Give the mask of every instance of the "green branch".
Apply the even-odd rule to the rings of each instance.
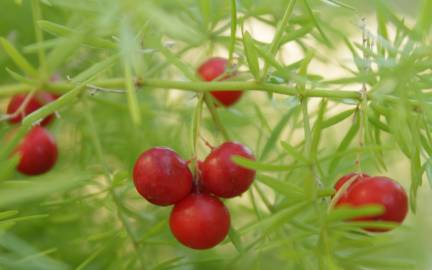
[[[229,133],[228,132],[224,126],[216,110],[213,99],[212,98],[209,94],[206,93],[204,96],[204,100],[211,115],[213,119],[214,123],[221,133],[225,140],[225,141],[229,141],[230,139]]]
[[[236,39],[237,23],[237,13],[236,0],[231,0],[231,31],[230,35],[229,54],[229,61],[230,65],[232,64],[233,56],[235,48]]]
[[[38,48],[37,52],[38,52],[39,65],[41,69],[42,73],[42,75],[47,77],[46,70],[46,58],[45,51],[42,45],[44,41],[43,33],[38,24],[36,23],[41,20],[42,20],[42,13],[40,5],[39,0],[32,0],[32,12],[34,24],[36,40],[37,42]],[[46,79],[45,77],[43,78]]]
[[[275,55],[280,45],[280,42],[285,31],[286,26],[288,25],[289,19],[294,9],[295,3],[296,5],[296,0],[291,0],[288,5],[286,9],[283,17],[281,22],[278,25],[273,39],[269,50],[269,53],[273,56]],[[269,67],[268,62],[266,62],[260,79],[264,79],[267,74]]]
[[[227,81],[221,82],[198,82],[176,81],[153,79],[143,79],[143,81],[138,83],[140,86],[145,87],[168,89],[174,89],[190,91],[205,92],[209,92],[215,89],[227,91],[234,91],[238,90],[249,91],[258,91],[282,94],[291,96],[322,97],[340,99],[353,99],[360,100],[362,95],[357,91],[334,90],[318,89],[314,89],[308,90],[305,94],[292,87],[279,84],[260,83],[254,82]],[[6,96],[15,94],[21,92],[29,92],[32,87],[21,84],[19,85],[7,85],[0,87],[0,96]],[[112,88],[120,88],[124,87],[124,79],[120,78],[94,82],[92,84],[99,87]],[[61,92],[66,92],[74,87],[72,84],[63,82],[64,83],[54,83],[45,85],[45,89]]]
[[[92,114],[86,100],[84,100],[83,105],[85,109],[84,115],[87,123],[89,126],[91,131],[90,134],[92,143],[95,148],[96,152],[96,156],[101,164],[107,181],[110,186],[109,191],[116,208],[116,214],[120,221],[122,226],[130,240],[136,253],[137,258],[141,265],[141,267],[145,267],[146,263],[143,258],[142,254],[140,252],[139,242],[132,229],[131,225],[126,217],[122,211],[122,205],[121,200],[116,192],[112,186],[113,179],[112,178],[112,173],[109,165],[104,157],[105,156],[103,150],[95,124]]]

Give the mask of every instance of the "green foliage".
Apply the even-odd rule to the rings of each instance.
[[[409,1],[412,8],[403,13],[404,1],[292,0],[42,0],[22,1],[2,0],[0,6],[0,66],[0,107],[4,110],[9,97],[17,93],[29,93],[41,88],[63,94],[60,98],[27,116],[11,138],[0,140],[0,269],[345,269],[430,269],[430,211],[427,206],[432,180],[432,91],[431,0]],[[257,170],[257,178],[249,191],[237,199],[225,201],[233,219],[229,237],[213,250],[194,251],[181,246],[170,233],[168,223],[170,209],[152,206],[138,195],[131,180],[132,167],[138,155],[146,149],[155,146],[170,146],[195,168],[197,159],[203,159],[209,150],[206,144],[217,145],[226,140],[236,140],[248,145],[257,157],[256,162],[234,156],[235,163]],[[412,216],[401,226],[382,222],[345,222],[350,218],[379,213],[383,210],[373,205],[358,209],[332,209],[333,184],[341,175],[355,171],[389,175],[409,189]],[[10,155],[32,124],[52,113],[60,115],[49,128],[59,144],[59,161],[50,173],[35,177],[26,177],[14,171],[19,157]],[[210,56],[223,56],[238,67],[237,75],[220,82],[200,82],[195,73],[196,67]],[[208,91],[215,90],[245,90],[245,96],[232,108],[217,106]],[[15,128],[6,122],[3,113],[0,117],[0,137],[5,138]],[[364,232],[364,228],[396,228],[385,235]],[[263,27],[272,34],[267,38],[258,27]],[[61,75],[61,81],[49,80],[52,75]],[[366,23],[357,19],[367,17]]]

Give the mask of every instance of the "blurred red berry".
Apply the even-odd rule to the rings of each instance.
[[[223,75],[226,70],[228,62],[225,58],[216,57],[215,58],[211,58],[205,62],[199,67],[197,71],[202,80],[208,81],[219,80],[217,81],[228,79],[230,76]],[[215,90],[210,92],[220,103],[227,107],[232,105],[239,100],[243,93],[242,91],[223,91]]]
[[[9,119],[9,122],[15,124],[21,122],[24,117],[39,109],[45,105],[53,101],[59,97],[55,94],[44,91],[39,91],[34,94],[28,101],[24,108],[18,113],[13,117]],[[8,105],[7,110],[7,114],[11,115],[16,113],[27,98],[28,94],[18,94],[13,96]],[[54,115],[52,114],[43,119],[41,122],[41,125],[44,126],[48,125],[54,119]]]
[[[50,133],[44,128],[39,126],[34,126],[29,132],[23,139],[17,149],[17,152],[20,156],[20,160],[17,168],[19,172],[28,175],[37,175],[42,174],[48,171],[55,165],[57,158],[58,152],[56,143],[54,139]]]

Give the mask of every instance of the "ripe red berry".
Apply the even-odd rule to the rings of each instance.
[[[57,148],[56,142],[49,132],[45,129],[39,126],[34,126],[24,138],[16,150],[21,156],[17,169],[22,173],[28,175],[37,175],[42,174],[48,171],[53,167],[56,162],[58,153]]]
[[[408,202],[407,195],[403,188],[396,182],[389,178],[380,176],[376,176],[374,177],[368,177],[354,183],[336,203],[336,207],[347,206],[355,208],[370,205],[379,205],[384,207],[384,213],[377,216],[365,216],[356,218],[357,221],[384,221],[389,222],[402,223],[408,212]],[[380,229],[364,228],[365,230],[372,231],[389,231],[386,229]]]
[[[133,177],[136,189],[145,199],[154,204],[162,206],[170,205],[176,203],[188,195],[191,191],[193,177],[187,165],[186,161],[182,160],[175,152],[167,148],[157,147],[146,151],[138,158],[134,166]]]
[[[59,94],[54,93],[50,93],[51,97],[52,97],[53,101],[56,100],[62,96]]]
[[[37,110],[48,103],[54,101],[59,96],[43,91],[38,92],[28,100],[28,102],[22,111],[10,119],[10,123],[17,123],[21,122],[24,117],[28,115]],[[13,96],[8,105],[7,110],[7,114],[15,114],[24,102],[26,100],[27,94],[18,94]],[[54,118],[53,113],[42,120],[41,125],[45,126],[49,124]]]
[[[340,191],[338,190],[348,181],[352,179],[354,179],[351,184],[350,186],[351,186],[356,182],[360,180],[362,180],[370,176],[366,174],[351,173],[341,177],[337,182],[334,187],[336,191]]]
[[[193,249],[208,249],[215,246],[224,240],[229,231],[230,225],[230,217],[229,212],[222,202],[217,198],[207,194],[193,194],[193,193],[175,205],[171,213],[170,220],[170,227],[172,232],[176,239],[184,245]]]
[[[214,57],[216,58],[211,58],[202,64],[198,69],[198,73],[201,78],[206,81],[220,80],[224,80],[229,78],[229,76],[225,76],[223,75],[227,67],[228,62],[225,58]],[[242,91],[221,91],[215,90],[210,93],[222,104],[227,107],[232,105],[239,100],[243,93]]]
[[[226,142],[213,150],[201,165],[200,167],[201,173],[201,178],[204,189],[220,197],[231,198],[240,195],[247,190],[252,183],[255,177],[255,171],[240,166],[234,163],[231,159],[234,156],[240,156],[251,160],[255,160],[255,158],[250,150],[242,144],[231,142]]]

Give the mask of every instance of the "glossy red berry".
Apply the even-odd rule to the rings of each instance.
[[[28,102],[22,111],[10,119],[10,123],[17,123],[21,122],[24,117],[28,115],[37,110],[48,103],[54,101],[59,96],[43,91],[38,92],[28,100]],[[26,100],[27,94],[18,94],[13,96],[8,105],[7,109],[7,113],[11,115],[11,114],[15,114],[24,102]],[[49,124],[54,118],[53,113],[42,120],[41,125],[45,126]]]
[[[229,76],[225,76],[223,75],[227,67],[228,62],[225,58],[216,57],[215,58],[211,58],[202,64],[198,69],[198,73],[201,78],[206,81],[220,80],[224,80],[229,78]],[[232,105],[239,100],[243,93],[242,91],[221,91],[215,90],[210,93],[222,104],[227,107]]]
[[[336,183],[334,187],[336,191],[340,191],[338,190],[348,181],[352,179],[354,179],[351,184],[350,186],[351,186],[356,182],[358,181],[366,178],[370,176],[366,174],[351,173],[341,177]]]
[[[134,166],[133,175],[134,182],[136,189],[145,199],[154,204],[162,206],[170,205],[176,203],[188,195],[191,191],[193,178],[186,161],[182,160],[175,152],[167,148],[157,147],[146,151],[138,158]]]
[[[207,194],[193,194],[193,193],[175,205],[170,216],[170,228],[176,239],[184,245],[193,249],[208,249],[213,247],[222,242],[229,232],[230,224],[230,217],[229,212],[222,202],[215,197]]]
[[[384,207],[384,213],[377,216],[365,216],[356,218],[357,221],[384,221],[389,222],[402,223],[406,216],[408,211],[408,202],[407,195],[402,186],[401,186],[396,182],[389,178],[381,176],[377,176],[375,177],[368,177],[354,183],[336,203],[336,207],[347,206],[355,208],[370,205],[380,205]],[[373,231],[388,231],[383,229],[377,229],[365,228],[366,230]]]
[[[29,175],[37,175],[42,174],[48,171],[55,165],[57,158],[58,152],[56,143],[54,139],[50,133],[45,129],[39,126],[34,126],[24,138],[20,144],[17,149],[17,153],[21,156],[19,163],[17,167],[18,171],[24,174]]]
[[[213,150],[204,161],[200,167],[201,173],[201,179],[204,189],[220,197],[231,198],[240,195],[248,189],[252,183],[255,177],[256,171],[242,167],[234,163],[231,158],[235,156],[240,156],[252,160],[256,160],[252,153],[248,148],[241,144],[233,142],[225,142],[225,143],[214,149]]]

